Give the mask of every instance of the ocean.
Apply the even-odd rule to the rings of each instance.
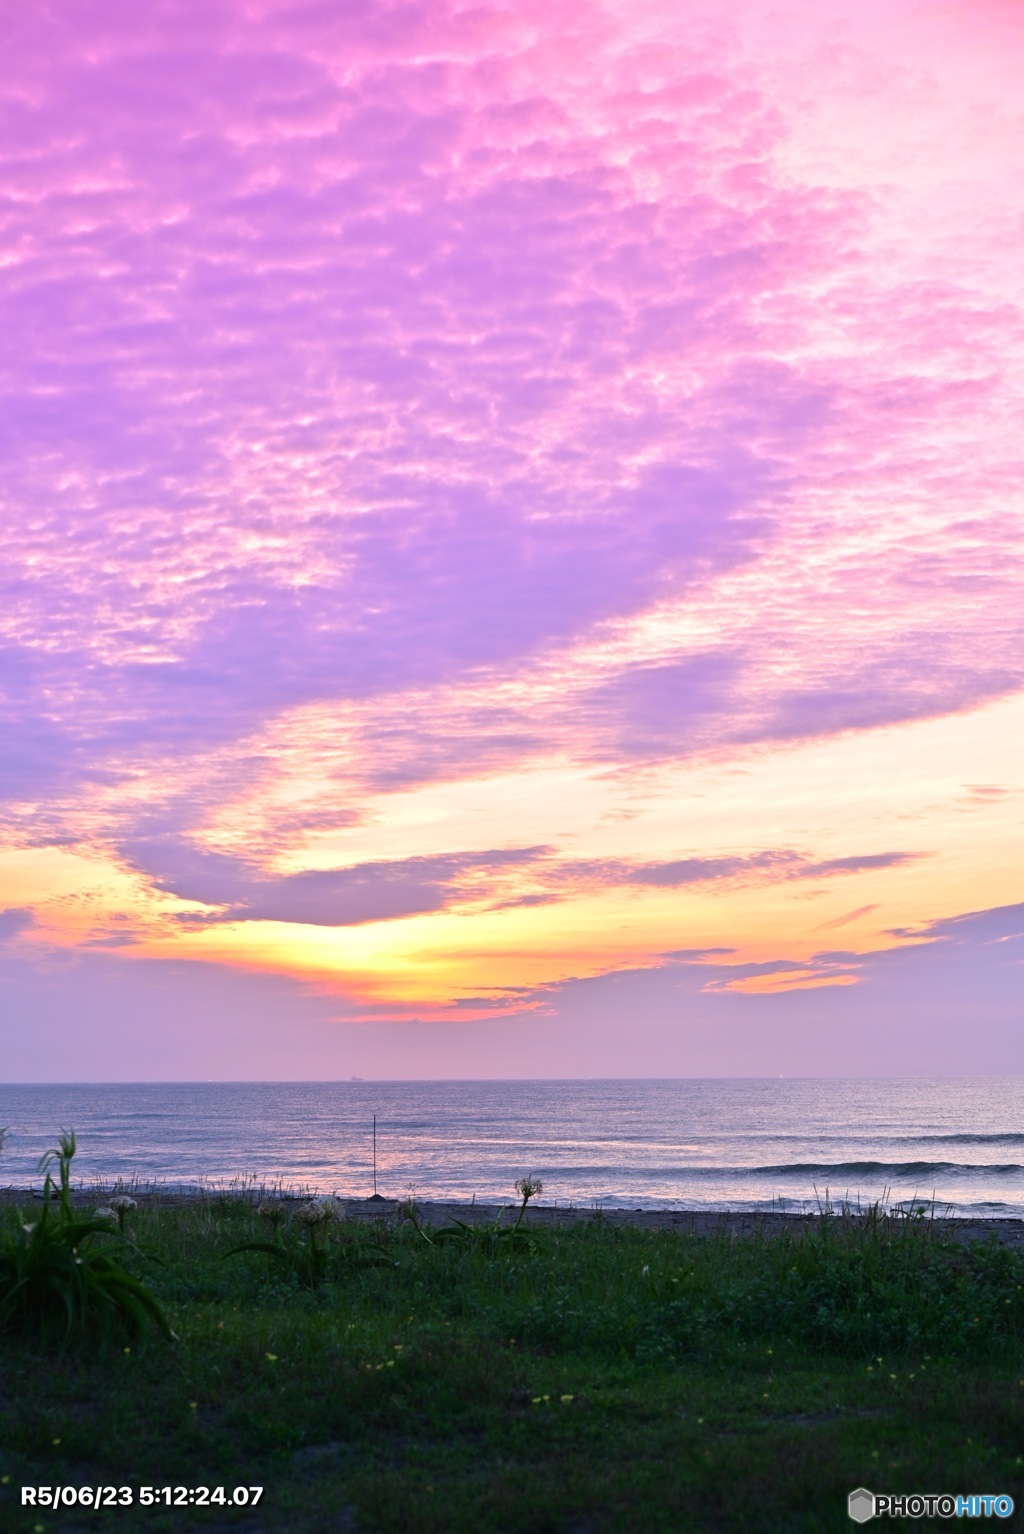
[[[580,1207],[808,1211],[830,1204],[935,1202],[938,1212],[990,1217],[1024,1215],[1024,1077],[951,1079],[774,1079],[118,1084],[0,1086],[0,1127],[10,1126],[0,1161],[0,1186],[38,1187],[37,1162],[61,1129],[74,1128],[80,1146],[74,1169],[77,1183],[124,1181],[172,1188],[265,1185],[362,1197],[374,1191],[372,1122],[376,1114],[376,1182],[385,1196],[492,1201],[512,1198],[514,1180],[529,1172],[544,1180],[542,1201]]]

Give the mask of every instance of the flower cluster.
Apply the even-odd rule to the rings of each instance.
[[[126,1215],[137,1208],[137,1201],[129,1195],[123,1194],[111,1197],[108,1202],[94,1211],[93,1220],[115,1222],[123,1232]]]
[[[312,1226],[330,1223],[338,1213],[335,1198],[328,1196],[318,1198],[310,1199],[297,1210],[295,1218],[305,1225]]]

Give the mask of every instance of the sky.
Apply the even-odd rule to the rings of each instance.
[[[0,0],[0,1072],[10,1081],[1024,1073],[1024,374],[1024,9],[1013,0],[287,0]]]

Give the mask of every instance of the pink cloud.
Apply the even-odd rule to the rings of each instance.
[[[277,876],[266,865],[303,828],[357,823],[366,793],[523,765],[546,754],[617,768],[888,724],[972,708],[1024,685],[1019,493],[1024,299],[1014,257],[1024,216],[1004,56],[1019,57],[1019,18],[993,6],[798,6],[789,19],[752,0],[724,18],[704,6],[216,3],[70,3],[20,11],[0,63],[0,513],[0,803],[12,838],[62,842],[88,834],[161,890],[204,890],[235,917],[290,913],[358,920],[448,908],[469,880],[494,904],[551,901],[573,883],[671,884],[688,859],[583,859],[514,890],[486,884],[482,859],[521,851],[498,845]],[[276,729],[310,705],[334,712],[317,810],[286,810],[244,857],[185,867],[210,814],[274,769]],[[754,875],[750,858],[776,858],[779,877],[838,877],[849,860],[780,850],[704,860],[717,877]],[[141,803],[128,790],[149,772],[163,781]],[[659,614],[658,642],[635,638]]]
[[[711,419],[682,432],[676,401],[661,405],[630,372],[685,351],[696,372],[720,377],[733,351],[749,349],[748,298],[779,280],[780,261],[807,261],[782,193],[740,208],[707,189],[710,156],[720,171],[720,114],[738,99],[727,78],[701,75],[697,104],[684,184],[663,205],[642,196],[611,151],[641,131],[597,132],[542,90],[559,82],[520,58],[457,56],[479,31],[452,13],[456,55],[442,65],[416,56],[424,30],[414,11],[363,16],[338,34],[309,11],[276,13],[267,38],[208,22],[199,29],[115,22],[87,11],[19,86],[9,125],[22,148],[5,166],[9,309],[9,503],[22,527],[5,593],[15,635],[45,629],[46,686],[65,696],[92,758],[117,749],[134,716],[155,746],[247,728],[287,700],[359,694],[447,678],[484,661],[506,666],[748,555],[770,469]],[[655,139],[677,132],[658,96],[647,109]],[[739,153],[763,130],[743,97]],[[431,48],[443,47],[444,17],[431,16]]]

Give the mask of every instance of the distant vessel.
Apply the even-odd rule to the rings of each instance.
[[[354,1082],[361,1082],[365,1079],[360,1076],[353,1076],[349,1079]]]

